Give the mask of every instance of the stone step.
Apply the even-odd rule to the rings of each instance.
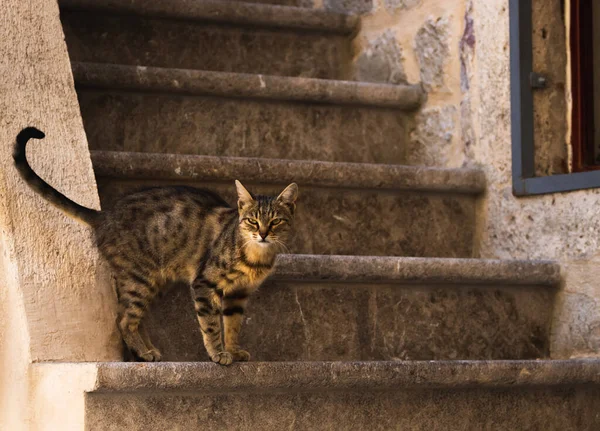
[[[209,188],[218,192],[233,205],[236,201],[234,179],[238,179],[256,193],[277,194],[293,180],[301,186],[295,223],[296,235],[289,248],[295,253],[322,254],[401,255],[437,257],[471,257],[473,252],[477,196],[485,190],[485,175],[477,169],[442,169],[387,165],[183,155],[93,151],[92,158],[103,207],[110,207],[116,198],[136,189],[150,185],[183,184]]]
[[[419,86],[376,84],[216,72],[80,63],[73,63],[73,69],[83,119],[91,149],[175,153],[379,163],[401,163],[406,159],[409,127],[412,122],[409,112],[419,107],[424,95]]]
[[[279,257],[276,273],[251,299],[242,331],[241,344],[259,361],[437,360],[442,359],[530,359],[548,357],[549,335],[555,289],[560,279],[559,265],[549,262],[503,261],[468,259],[397,258],[387,257],[292,255],[283,255]],[[166,361],[207,361],[189,290],[186,286],[177,286],[154,304],[144,323],[154,343],[162,352]]]
[[[150,364],[97,363],[95,387],[85,395],[85,421],[87,430],[205,429],[210,430],[338,430],[351,431],[400,429],[405,430],[548,430],[575,431],[600,429],[600,361],[584,361],[420,362],[288,363],[246,363],[226,368],[203,363]]]
[[[71,59],[77,61],[153,66],[175,68],[213,70],[340,79],[349,77],[351,56],[351,40],[361,24],[358,17],[320,10],[233,1],[148,0],[135,2],[128,0],[60,0],[62,22]]]

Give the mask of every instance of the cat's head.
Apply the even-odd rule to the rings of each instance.
[[[235,181],[238,197],[238,206],[240,226],[240,232],[244,245],[253,249],[259,253],[276,253],[282,251],[287,251],[287,241],[290,237],[298,192],[298,186],[294,183],[290,184],[276,197],[252,195],[239,181]]]

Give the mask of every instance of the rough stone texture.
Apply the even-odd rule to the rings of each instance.
[[[242,332],[242,344],[257,361],[373,360],[492,359],[534,358],[547,357],[549,326],[555,287],[560,279],[558,266],[548,263],[487,261],[459,259],[426,259],[344,256],[281,255],[275,272],[271,279],[251,300]],[[176,286],[162,299],[156,302],[144,323],[157,347],[162,350],[164,361],[207,361],[188,287]]]
[[[80,90],[79,97],[81,110],[90,146],[94,150],[108,150],[273,158],[376,163],[403,163],[405,159],[408,117],[397,111],[345,106],[258,101],[249,99],[180,96]]]
[[[258,2],[247,2],[212,0],[195,1],[183,0],[146,0],[139,2],[128,0],[58,0],[62,10],[82,10],[95,13],[102,12],[143,16],[186,21],[198,21],[237,24],[260,27],[291,28],[315,31],[323,31],[341,34],[353,34],[360,25],[359,17],[351,15],[334,13],[322,10],[305,8],[276,7]]]
[[[424,97],[422,89],[414,85],[391,85],[291,77],[284,77],[190,70],[184,70],[87,63],[73,63],[73,70],[77,86],[81,88],[104,89],[116,89],[156,93],[160,92],[176,94],[197,95],[262,99],[266,100],[363,106],[368,107],[377,107],[411,111],[420,107]]]
[[[382,164],[352,163],[232,157],[223,157],[150,153],[138,153],[115,151],[93,151],[92,158],[96,176],[117,179],[150,179],[202,181],[233,181],[238,178],[256,182],[288,184],[294,180],[303,186],[336,187],[352,189],[387,189],[398,190],[451,192],[455,193],[478,194],[485,190],[485,178],[479,169],[451,169],[429,168]]]
[[[468,0],[466,6],[464,18],[464,26],[462,36],[459,44],[460,66],[460,90],[461,94],[460,107],[460,138],[463,154],[463,161],[462,165],[469,165],[474,158],[473,149],[476,146],[477,140],[476,134],[474,129],[476,113],[472,111],[474,96],[471,91],[472,83],[476,76],[473,61],[475,52],[477,45],[477,39],[475,34],[473,12],[473,0]]]
[[[548,88],[540,90],[533,91],[534,105],[534,135],[536,176],[542,176],[569,172],[569,160],[567,144],[567,118],[568,114],[567,99],[567,58],[565,22],[563,13],[564,5],[563,0],[533,0],[533,7],[533,71],[544,74],[548,79]]]
[[[452,105],[448,106],[424,109],[415,118],[415,129],[411,132],[410,147],[407,152],[407,163],[413,165],[436,166],[446,166],[452,157],[455,149],[452,144],[454,135],[457,133],[457,119],[458,115],[457,108]]]
[[[2,361],[9,371],[13,356],[12,349],[28,351],[26,362],[48,360],[99,360],[116,359],[119,345],[114,326],[114,298],[111,289],[102,283],[102,272],[98,267],[98,258],[89,230],[57,212],[50,204],[39,197],[22,181],[13,165],[12,146],[18,132],[25,126],[35,125],[46,132],[47,139],[30,143],[28,154],[35,170],[58,189],[84,205],[98,208],[99,202],[84,130],[77,103],[68,57],[55,2],[33,0],[26,3],[10,0],[3,4],[0,27],[0,137],[2,142],[0,162],[0,236],[2,243],[4,265],[0,268],[5,283],[0,290],[10,290],[16,315],[22,312],[26,318],[23,328],[14,331],[28,334],[22,346],[2,345]],[[11,318],[9,314],[0,316],[0,320]],[[4,391],[4,379],[0,388]]]
[[[511,188],[511,155],[508,8],[505,1],[477,2],[473,15],[477,47],[474,59],[476,77],[472,111],[477,139],[473,146],[474,163],[480,164],[488,173],[489,189],[481,208],[487,215],[481,226],[480,256],[484,257],[505,258],[537,258],[558,260],[564,265],[566,277],[556,307],[551,354],[555,357],[567,357],[580,354],[600,354],[600,348],[595,344],[597,328],[600,324],[600,308],[594,306],[600,296],[597,286],[598,250],[600,246],[600,220],[598,213],[600,194],[598,189],[524,198],[514,198]],[[490,33],[490,28],[505,29]]]
[[[525,390],[543,387],[548,390],[571,386],[588,385],[592,388],[600,383],[599,360],[538,360],[518,360],[514,361],[404,361],[382,362],[320,362],[238,363],[230,367],[224,367],[203,363],[137,363],[105,362],[96,364],[98,371],[94,393],[115,394],[119,393],[142,394],[151,391],[160,391],[164,394],[209,392],[220,393],[250,391],[258,389],[264,392],[293,392],[297,391],[322,392],[341,390],[397,392],[401,389],[409,390],[452,389],[500,389]]]
[[[2,2],[0,20],[0,215],[0,429],[17,431],[35,429],[31,421],[33,414],[45,412],[36,402],[37,381],[28,373],[31,361],[48,360],[118,360],[120,356],[119,342],[114,338],[113,297],[98,280],[97,257],[87,230],[59,215],[25,185],[14,168],[11,153],[15,137],[22,127],[34,125],[44,130],[48,136],[45,142],[32,144],[28,153],[35,168],[60,190],[84,204],[95,207],[99,204],[90,159],[71,75],[69,61],[55,2],[8,0]]]
[[[373,0],[323,0],[324,9],[336,12],[341,13],[368,14],[373,8]]]
[[[422,84],[429,90],[444,87],[445,83],[445,67],[449,60],[450,48],[450,24],[447,16],[435,19],[429,17],[416,34],[414,44],[414,49],[419,63],[421,80]]]
[[[380,36],[371,41],[367,47],[360,55],[357,59],[354,66],[355,70],[355,79],[358,81],[373,82],[380,82],[396,84],[404,84],[408,83],[403,64],[403,51],[392,31],[387,30]]]
[[[350,60],[350,42],[347,36],[289,29],[285,30],[254,28],[196,22],[173,21],[131,16],[112,15],[82,11],[63,11],[61,16],[71,59],[79,61],[235,72],[337,79],[347,78],[346,66]]]
[[[564,287],[558,294],[555,308],[554,321],[552,328],[552,336],[555,341],[554,356],[561,357],[597,356],[600,349],[600,288],[598,281],[600,274],[600,260],[597,255],[590,259],[576,259],[564,265],[565,278]]]
[[[208,430],[282,430],[344,430],[348,431],[404,429],[417,430],[475,430],[488,429],[501,430],[532,429],[576,431],[597,429],[600,425],[597,414],[600,391],[595,387],[537,388],[530,391],[500,390],[469,390],[399,391],[391,393],[363,392],[345,393],[251,394],[195,396],[172,395],[168,396],[145,395],[136,397],[93,394],[86,397],[86,429],[90,431],[165,429],[187,429],[198,427]]]
[[[423,0],[384,0],[384,4],[386,9],[392,12],[394,12],[400,9],[402,10],[411,9],[421,4]]]
[[[193,428],[201,425],[204,429],[324,429],[362,430],[366,429],[467,430],[493,429],[502,430],[528,429],[593,430],[600,426],[599,415],[598,362],[511,361],[498,363],[482,362],[323,363],[239,364],[226,369],[212,364],[99,364],[98,391],[86,396],[86,425],[88,430],[154,429]]]
[[[339,283],[333,277],[328,281],[312,283],[279,280],[266,283],[252,298],[245,316],[240,343],[256,361],[350,361],[472,359],[531,359],[547,357],[549,350],[549,333],[554,290],[535,286],[475,287],[459,283],[445,286],[410,284],[354,284],[351,280]],[[144,322],[153,342],[161,351],[165,361],[208,361],[189,291],[186,286],[176,286],[163,298],[155,303]]]
[[[313,0],[236,0],[238,1],[254,3],[260,3],[278,5],[290,6],[297,7],[311,8],[315,6]]]
[[[541,261],[499,260],[432,258],[352,256],[294,255],[279,255],[276,272],[270,277],[275,280],[284,280],[322,281],[333,280],[340,282],[407,283],[412,284],[450,284],[495,286],[499,285],[558,286],[562,280],[559,265],[553,262]]]

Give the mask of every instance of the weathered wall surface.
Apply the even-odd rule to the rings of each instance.
[[[410,149],[412,163],[447,167],[479,166],[486,170],[489,182],[488,193],[481,203],[477,255],[486,258],[556,259],[564,265],[565,282],[558,297],[553,328],[552,355],[561,358],[575,355],[600,354],[600,246],[600,190],[583,191],[530,198],[516,198],[512,195],[511,164],[509,48],[509,13],[507,0],[373,0],[367,9],[362,2],[345,2],[345,9],[359,11],[363,16],[363,27],[356,41],[355,69],[357,78],[382,82],[423,82],[429,93],[427,104],[417,116]],[[535,119],[538,175],[566,172],[568,168],[567,141],[568,137],[566,75],[566,37],[560,1],[534,0],[534,58],[537,70],[549,74],[549,88],[536,93]]]
[[[28,350],[29,342],[28,326],[22,299],[18,287],[16,267],[8,258],[4,237],[0,235],[0,387],[0,430],[18,430],[26,424],[28,399],[27,366],[30,359]]]
[[[564,9],[564,0],[533,0],[533,15],[532,20],[534,24],[532,39],[533,47],[533,69],[547,78],[547,84],[545,88],[534,91],[534,140],[536,155],[536,176],[542,176],[565,173],[569,172],[568,136],[567,117],[568,113],[567,104],[567,40]]]
[[[46,132],[46,140],[33,142],[28,153],[35,169],[54,186],[83,205],[98,207],[99,202],[86,139],[79,111],[56,1],[38,0],[5,0],[0,17],[0,160],[0,236],[2,244],[2,265],[0,269],[0,302],[2,309],[0,316],[0,357],[2,361],[0,387],[3,416],[7,411],[6,406],[16,403],[15,394],[22,393],[15,389],[26,376],[27,362],[110,360],[119,358],[119,343],[114,322],[114,296],[98,268],[98,256],[92,243],[89,229],[71,221],[34,194],[18,176],[12,164],[12,146],[16,135],[23,126],[34,125]]]
[[[463,51],[471,47],[471,26],[465,26],[465,0],[373,0],[367,9],[365,2],[345,2],[344,10],[362,13],[362,29],[354,44],[355,56],[354,61],[355,79],[363,81],[397,83],[422,83],[428,93],[428,102],[418,114],[408,142],[408,163],[416,165],[458,167],[464,163],[465,157],[464,147],[470,145],[470,137],[462,130],[460,122],[463,94],[469,85],[461,74]]]
[[[479,97],[474,101],[471,119],[478,138],[473,150],[472,162],[486,169],[490,185],[487,197],[481,205],[486,214],[480,229],[480,254],[484,257],[546,259],[556,259],[564,265],[565,282],[558,299],[553,330],[552,352],[554,357],[565,357],[584,354],[600,354],[600,267],[600,218],[598,212],[600,201],[600,190],[583,191],[517,199],[511,193],[510,102],[508,8],[505,0],[492,0],[478,3],[473,7],[473,17],[477,46],[473,59],[469,64],[469,72],[479,87]],[[490,28],[499,29],[491,33]]]

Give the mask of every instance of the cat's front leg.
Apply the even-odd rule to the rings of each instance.
[[[221,306],[219,298],[215,291],[216,285],[202,278],[195,280],[192,286],[192,294],[196,312],[202,334],[205,347],[209,356],[212,361],[221,365],[230,365],[233,361],[233,355],[224,349],[222,341],[221,312]]]
[[[234,361],[248,361],[250,358],[250,353],[240,348],[239,343],[239,335],[243,319],[243,315],[247,306],[249,293],[246,290],[240,289],[229,292],[225,292],[223,299],[223,319],[225,335],[225,349],[232,354]]]

